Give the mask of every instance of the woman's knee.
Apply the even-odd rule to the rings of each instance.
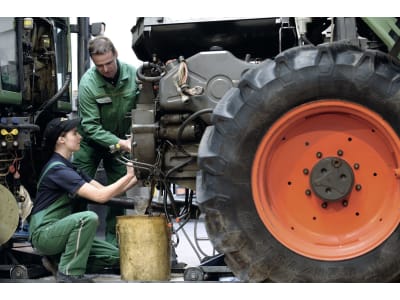
[[[91,211],[87,211],[86,214],[87,212],[87,220],[92,223],[95,223],[96,225],[96,227],[99,223],[99,218],[97,214],[95,212]]]
[[[99,218],[97,214],[95,212],[91,211],[86,211],[82,212],[76,213],[76,216],[86,224],[89,225],[93,225],[97,227],[99,223]]]

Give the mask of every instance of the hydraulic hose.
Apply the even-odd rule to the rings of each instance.
[[[69,86],[71,82],[71,73],[67,73],[65,79],[64,83],[60,90],[51,98],[42,105],[39,109],[39,111],[44,111],[48,109],[54,102],[58,100],[67,89]]]
[[[160,81],[163,76],[164,76],[165,72],[162,72],[161,67],[156,64],[148,62],[144,62],[143,65],[138,68],[136,74],[139,80],[149,82],[156,82]],[[151,77],[149,76],[145,76],[143,73],[143,69],[146,68],[150,68],[148,67],[156,68],[161,74],[158,76]]]

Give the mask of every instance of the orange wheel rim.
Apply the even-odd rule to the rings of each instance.
[[[399,178],[400,145],[398,136],[387,122],[376,113],[360,105],[344,101],[330,99],[307,103],[290,111],[274,123],[262,139],[255,156],[252,169],[252,192],[257,211],[265,226],[277,240],[293,251],[307,257],[327,261],[350,259],[366,253],[381,244],[398,227],[399,217]]]

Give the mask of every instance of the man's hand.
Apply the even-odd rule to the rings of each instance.
[[[131,150],[131,138],[130,138],[126,140],[119,140],[118,144],[120,145],[121,150],[126,151],[124,152],[129,152],[130,154]]]

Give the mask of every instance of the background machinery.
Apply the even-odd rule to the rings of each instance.
[[[101,34],[102,23],[89,25],[89,18],[78,18],[78,25],[70,24],[69,18],[25,18],[1,17],[0,23],[0,212],[0,278],[31,278],[37,276],[43,272],[40,267],[41,263],[36,261],[38,257],[22,251],[24,247],[19,248],[14,244],[28,240],[28,229],[26,219],[30,212],[36,192],[37,180],[44,163],[44,154],[48,149],[42,148],[42,133],[48,121],[56,117],[67,117],[72,110],[71,49],[71,33],[78,33],[78,70],[79,78],[89,66],[89,57],[87,51],[87,42],[91,35]]]
[[[400,260],[399,218],[400,110],[400,18],[286,18],[173,20],[173,18],[138,18],[132,29],[132,48],[143,64],[138,70],[141,93],[136,109],[132,111],[133,160],[139,176],[149,188],[157,188],[164,197],[164,203],[174,203],[170,186],[175,184],[186,188],[188,202],[195,193],[201,210],[204,214],[210,239],[236,277],[243,281],[258,282],[389,282],[398,280]],[[184,220],[188,214],[188,209],[174,209],[169,217]]]

